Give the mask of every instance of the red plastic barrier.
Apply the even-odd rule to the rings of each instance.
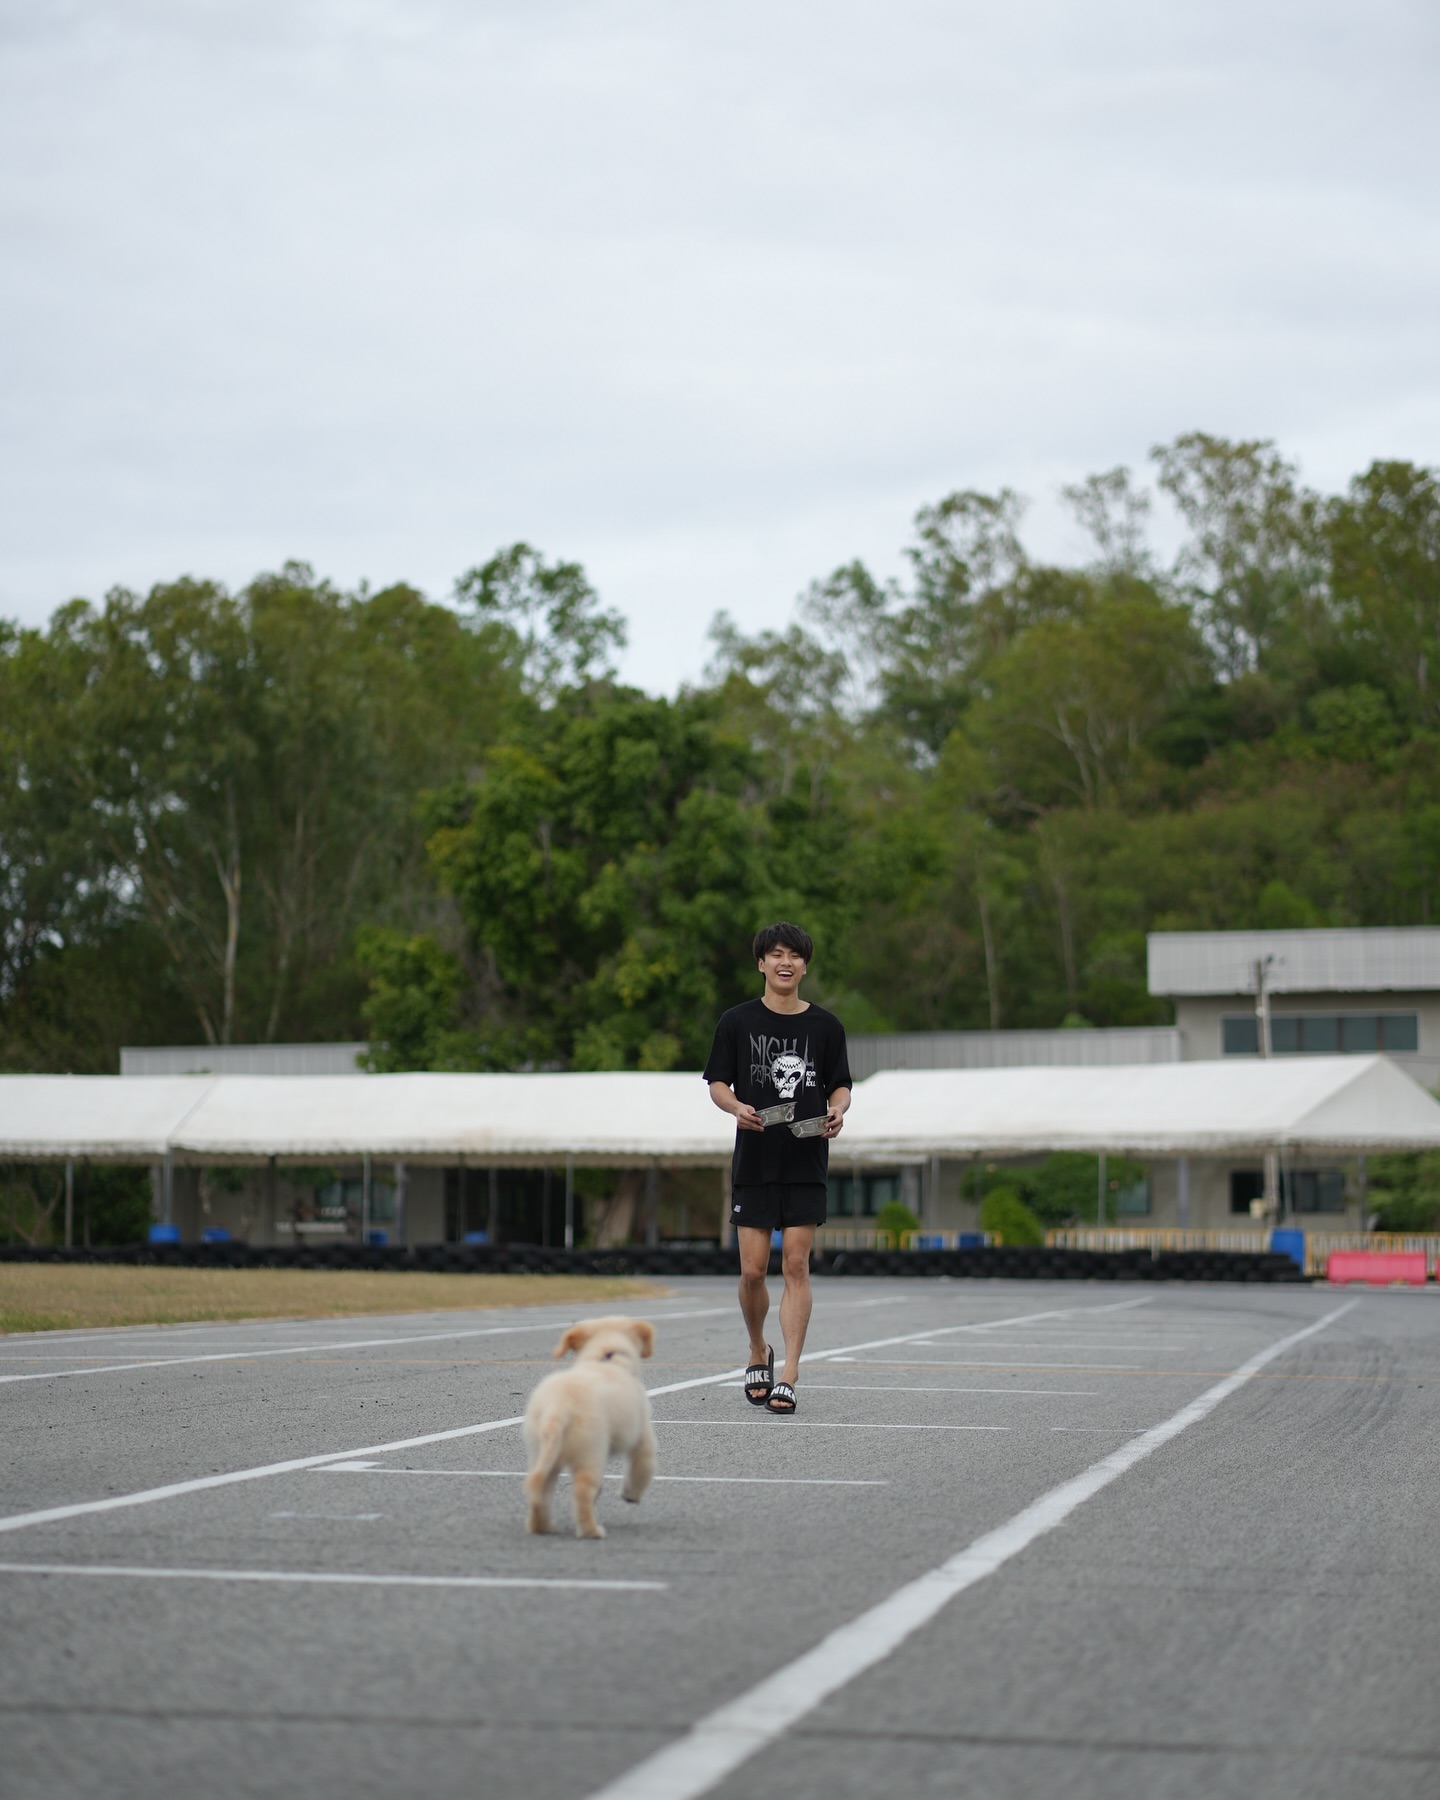
[[[1345,1251],[1332,1253],[1326,1262],[1327,1279],[1331,1284],[1359,1281],[1374,1285],[1397,1283],[1424,1285],[1426,1278],[1426,1259],[1424,1251],[1408,1252]]]

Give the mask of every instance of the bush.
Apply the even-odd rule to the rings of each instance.
[[[903,1234],[919,1230],[921,1222],[910,1208],[898,1200],[891,1200],[881,1206],[875,1216],[876,1227],[879,1232],[889,1235],[893,1247],[899,1249]]]
[[[1044,1228],[1040,1220],[1013,1188],[998,1188],[985,1195],[980,1210],[981,1228],[999,1239],[1004,1245],[1025,1246],[1040,1246],[1044,1239]]]
[[[1434,1229],[1440,1219],[1440,1152],[1392,1154],[1374,1157],[1370,1166],[1369,1204],[1375,1215],[1375,1229],[1393,1232],[1427,1232]]]

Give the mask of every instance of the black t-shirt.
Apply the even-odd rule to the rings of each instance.
[[[760,1110],[793,1099],[796,1121],[823,1114],[835,1089],[852,1086],[844,1027],[835,1015],[812,1003],[799,1013],[777,1013],[758,998],[726,1011],[719,1021],[704,1072],[705,1082],[721,1081],[732,1087],[739,1099]],[[796,1139],[785,1124],[776,1124],[761,1133],[737,1129],[732,1171],[732,1184],[826,1182],[828,1165],[828,1141],[821,1137]]]

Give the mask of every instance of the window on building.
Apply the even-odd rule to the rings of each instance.
[[[1284,1170],[1280,1171],[1281,1194],[1285,1212],[1294,1214],[1341,1213],[1345,1208],[1345,1179],[1343,1171],[1335,1169],[1305,1170]],[[1251,1201],[1263,1198],[1264,1179],[1262,1170],[1233,1170],[1230,1175],[1230,1210],[1232,1214],[1249,1214]]]
[[[358,1226],[363,1210],[363,1181],[358,1178],[328,1181],[314,1188],[313,1217],[321,1221],[349,1222]],[[371,1224],[385,1224],[393,1221],[395,1209],[395,1190],[393,1184],[372,1178],[370,1210]]]
[[[831,1174],[828,1181],[828,1215],[830,1219],[873,1217],[886,1202],[901,1199],[901,1179],[898,1173],[846,1175]]]
[[[1148,1177],[1143,1177],[1128,1186],[1119,1187],[1112,1195],[1112,1202],[1116,1218],[1148,1215],[1151,1210],[1151,1191]]]
[[[1233,1170],[1229,1177],[1231,1213],[1249,1215],[1252,1201],[1264,1198],[1264,1179],[1263,1170]]]
[[[1271,1048],[1274,1055],[1319,1054],[1412,1053],[1418,1052],[1418,1015],[1414,1013],[1348,1014],[1271,1014]],[[1222,1049],[1224,1056],[1259,1054],[1258,1022],[1253,1014],[1223,1016],[1222,1021]]]

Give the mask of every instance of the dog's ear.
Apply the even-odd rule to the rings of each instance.
[[[630,1322],[629,1329],[636,1341],[642,1358],[649,1358],[653,1352],[655,1334],[653,1325],[647,1320],[635,1320]]]
[[[565,1332],[557,1345],[553,1354],[555,1359],[559,1359],[571,1352],[578,1352],[591,1335],[592,1327],[587,1321],[571,1327]]]

